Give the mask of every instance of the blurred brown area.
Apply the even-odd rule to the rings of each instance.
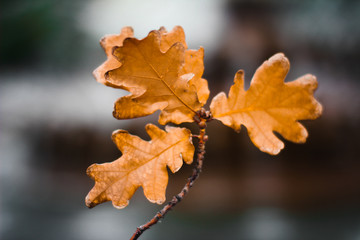
[[[144,234],[144,239],[243,239],[247,240],[290,239],[344,239],[355,240],[360,238],[360,165],[359,156],[360,84],[359,80],[360,40],[360,2],[340,0],[326,1],[245,1],[227,0],[217,9],[222,15],[221,31],[214,33],[220,38],[209,55],[205,55],[205,77],[209,82],[212,97],[221,91],[227,92],[238,69],[245,69],[246,88],[250,83],[251,77],[261,63],[277,52],[284,52],[292,63],[286,82],[310,72],[318,78],[319,88],[315,95],[324,106],[323,117],[314,121],[302,121],[310,133],[307,142],[300,145],[285,141],[285,149],[276,157],[260,152],[251,142],[244,127],[239,134],[215,120],[208,124],[208,139],[203,172],[186,198],[158,225]],[[88,5],[97,2],[36,0],[31,4],[24,0],[0,1],[0,185],[0,239],[125,239],[131,236],[133,230],[153,216],[160,207],[149,204],[139,189],[128,207],[120,211],[113,209],[110,204],[104,204],[91,210],[85,209],[84,198],[94,183],[84,173],[90,164],[112,161],[121,155],[109,138],[113,130],[122,128],[147,140],[144,127],[147,122],[156,123],[157,116],[127,121],[117,121],[111,117],[113,102],[126,92],[104,87],[93,80],[90,72],[105,59],[97,41],[104,33],[99,31],[97,37],[85,32],[77,23],[77,18]],[[192,166],[184,166],[177,174],[170,174],[167,198],[178,193],[191,173]],[[198,129],[192,124],[182,124],[196,133]],[[198,19],[212,17],[205,15],[182,17]],[[210,5],[220,1],[201,2]],[[150,13],[142,21],[155,16]],[[119,30],[123,25],[119,22]],[[181,5],[177,2],[175,8]]]

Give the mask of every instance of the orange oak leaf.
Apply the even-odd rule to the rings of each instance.
[[[182,43],[178,42],[174,44],[165,52],[161,51],[160,46],[161,32],[152,30],[146,38],[140,40],[133,38],[129,38],[124,41],[122,47],[114,48],[113,55],[122,63],[121,67],[107,72],[106,75],[106,81],[113,85],[131,92],[131,94],[118,99],[115,105],[113,114],[115,118],[122,119],[126,119],[150,115],[156,111],[161,110],[158,123],[163,124],[170,122],[177,124],[184,122],[193,122],[193,117],[203,104],[198,99],[196,87],[188,82],[196,76],[192,73],[180,74],[185,61],[185,48]]]
[[[183,128],[166,126],[165,131],[160,129],[154,125],[148,124],[146,127],[147,134],[151,137],[151,141],[145,141],[136,136],[130,134],[124,130],[118,130],[113,133],[112,138],[114,142],[123,155],[118,159],[110,163],[98,164],[91,165],[87,170],[87,174],[95,181],[95,185],[88,194],[85,201],[88,207],[93,207],[103,202],[112,201],[114,207],[121,209],[127,206],[130,199],[138,187],[142,186],[146,197],[151,202],[160,204],[165,201],[165,192],[168,181],[167,165],[174,174],[180,169],[184,161],[188,164],[192,164],[194,152],[194,147],[192,143],[190,130]]]
[[[175,26],[169,33],[163,26],[158,31],[160,34],[160,50],[164,53],[168,51],[171,46],[177,43],[183,44],[185,49],[185,58],[178,76],[190,74],[186,77],[194,76],[188,81],[188,85],[196,89],[198,100],[202,106],[205,104],[209,96],[208,82],[201,77],[204,70],[204,65],[203,60],[204,56],[204,52],[203,48],[196,50],[187,49],[187,45],[185,39],[185,34],[183,28],[179,26]],[[108,58],[105,62],[94,71],[93,74],[100,83],[116,88],[124,88],[114,83],[114,81],[106,81],[105,76],[108,71],[118,68],[122,65],[121,61],[116,58],[113,54],[114,47],[120,47],[123,45],[123,41],[127,38],[133,37],[133,30],[129,27],[122,28],[121,34],[105,36],[100,42],[106,53]],[[133,109],[143,110],[143,102],[132,101]],[[119,115],[116,114],[116,104],[115,107],[115,117]],[[144,113],[143,116],[151,114],[152,113]],[[161,117],[160,120],[163,124],[163,120]],[[172,119],[178,119],[176,116]]]
[[[224,92],[219,93],[212,101],[210,107],[213,117],[219,120],[224,124],[239,132],[241,125],[245,126],[253,143],[262,151],[275,155],[284,147],[284,143],[277,138],[273,131],[280,133],[286,139],[298,143],[302,143],[306,141],[308,134],[303,125],[297,120],[314,119],[320,116],[322,112],[322,106],[314,99],[313,94],[317,87],[316,77],[312,75],[308,74],[290,82],[284,82],[290,66],[288,59],[282,53],[278,53],[265,62],[256,70],[248,90],[244,91],[244,74],[242,70],[238,71],[234,80],[234,85],[230,88],[229,97],[227,98]]]
[[[93,71],[93,74],[96,80],[101,83],[116,88],[116,86],[108,82],[106,82],[105,75],[107,71],[115,69],[121,66],[121,64],[112,54],[113,48],[117,46],[117,47],[122,46],[123,42],[126,38],[133,37],[134,33],[133,34],[133,29],[130,27],[123,27],[120,34],[107,35],[100,40],[100,44],[104,50],[107,56],[107,60],[101,65]]]

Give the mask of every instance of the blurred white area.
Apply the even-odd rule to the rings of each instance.
[[[291,236],[294,236],[294,229],[290,220],[281,210],[274,208],[258,208],[256,209],[251,209],[245,213],[241,218],[238,230],[240,232],[240,236],[244,237],[249,240],[286,240],[291,239]]]
[[[18,128],[33,125],[46,124],[55,127],[63,125],[69,126],[74,125],[86,125],[99,127],[109,125],[121,125],[125,122],[120,123],[112,117],[113,105],[117,98],[126,94],[126,91],[106,87],[96,82],[90,74],[73,74],[64,76],[35,74],[36,73],[19,73],[21,74],[3,75],[1,77],[4,81],[0,89],[0,117],[2,127],[11,128]]]
[[[157,0],[144,1],[142,0],[101,0],[103,1],[92,0],[83,10],[80,16],[79,23],[82,29],[84,29],[90,34],[98,38],[106,34],[112,34],[120,32],[121,28],[125,26],[133,26],[135,33],[135,37],[140,39],[145,37],[149,31],[157,29],[164,25],[169,32],[174,26],[179,25],[184,28],[187,42],[190,48],[197,49],[202,45],[205,49],[205,56],[210,55],[215,49],[222,36],[222,29],[225,24],[225,15],[224,6],[227,1],[217,0],[175,0],[171,1]]]
[[[137,222],[136,222],[134,217],[129,211],[123,212],[120,214],[115,214],[116,210],[111,206],[107,206],[97,210],[93,211],[86,209],[81,211],[68,222],[67,227],[69,231],[69,236],[75,239],[100,240],[98,239],[107,240],[112,240],[116,236],[118,238],[122,237],[126,238],[127,235],[130,239],[132,233],[131,229],[135,231]]]

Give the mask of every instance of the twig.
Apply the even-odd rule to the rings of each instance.
[[[194,181],[198,178],[200,173],[202,170],[203,161],[205,152],[205,144],[208,139],[208,137],[205,133],[206,126],[206,122],[211,120],[211,114],[203,109],[197,112],[198,121],[197,119],[196,122],[200,129],[199,135],[193,135],[194,137],[196,136],[199,140],[198,146],[197,157],[193,171],[192,175],[189,177],[187,182],[181,191],[181,192],[174,196],[171,201],[166,204],[163,209],[162,209],[149,221],[145,224],[137,228],[135,232],[129,240],[134,240],[138,239],[143,232],[148,229],[155,224],[162,218],[178,203],[182,200],[189,190],[193,185]]]

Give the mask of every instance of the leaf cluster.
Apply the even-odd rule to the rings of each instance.
[[[120,98],[115,102],[113,116],[118,119],[129,119],[146,116],[160,110],[159,122],[162,126],[171,123],[177,124],[188,122],[204,123],[212,119],[216,119],[239,132],[242,124],[247,128],[251,141],[262,151],[272,154],[278,154],[285,144],[275,135],[274,131],[282,135],[285,139],[297,143],[304,143],[309,134],[299,120],[314,119],[321,115],[322,107],[313,96],[317,83],[315,76],[308,74],[289,82],[284,82],[290,66],[288,59],[281,53],[276,54],[263,63],[255,72],[248,90],[244,90],[244,73],[241,69],[235,74],[234,82],[227,96],[224,92],[219,93],[211,100],[210,111],[205,111],[203,107],[207,101],[210,93],[207,81],[202,77],[204,69],[204,51],[202,47],[197,50],[188,49],[183,29],[178,26],[168,33],[164,27],[150,32],[146,38],[140,40],[133,37],[133,30],[129,27],[123,28],[120,34],[105,36],[100,42],[107,56],[107,60],[94,71],[95,78],[104,85],[129,91],[129,95]],[[128,205],[129,200],[137,189],[141,186],[147,199],[152,202],[162,204],[165,200],[165,192],[168,181],[167,167],[173,172],[178,171],[184,162],[191,165],[195,149],[192,142],[193,134],[186,128],[165,126],[165,131],[149,123],[145,129],[152,140],[146,141],[123,130],[117,130],[112,135],[112,139],[122,153],[121,157],[111,163],[93,164],[87,169],[87,174],[95,181],[95,185],[86,198],[86,206],[91,207],[106,201],[111,201],[115,207],[122,208]]]

